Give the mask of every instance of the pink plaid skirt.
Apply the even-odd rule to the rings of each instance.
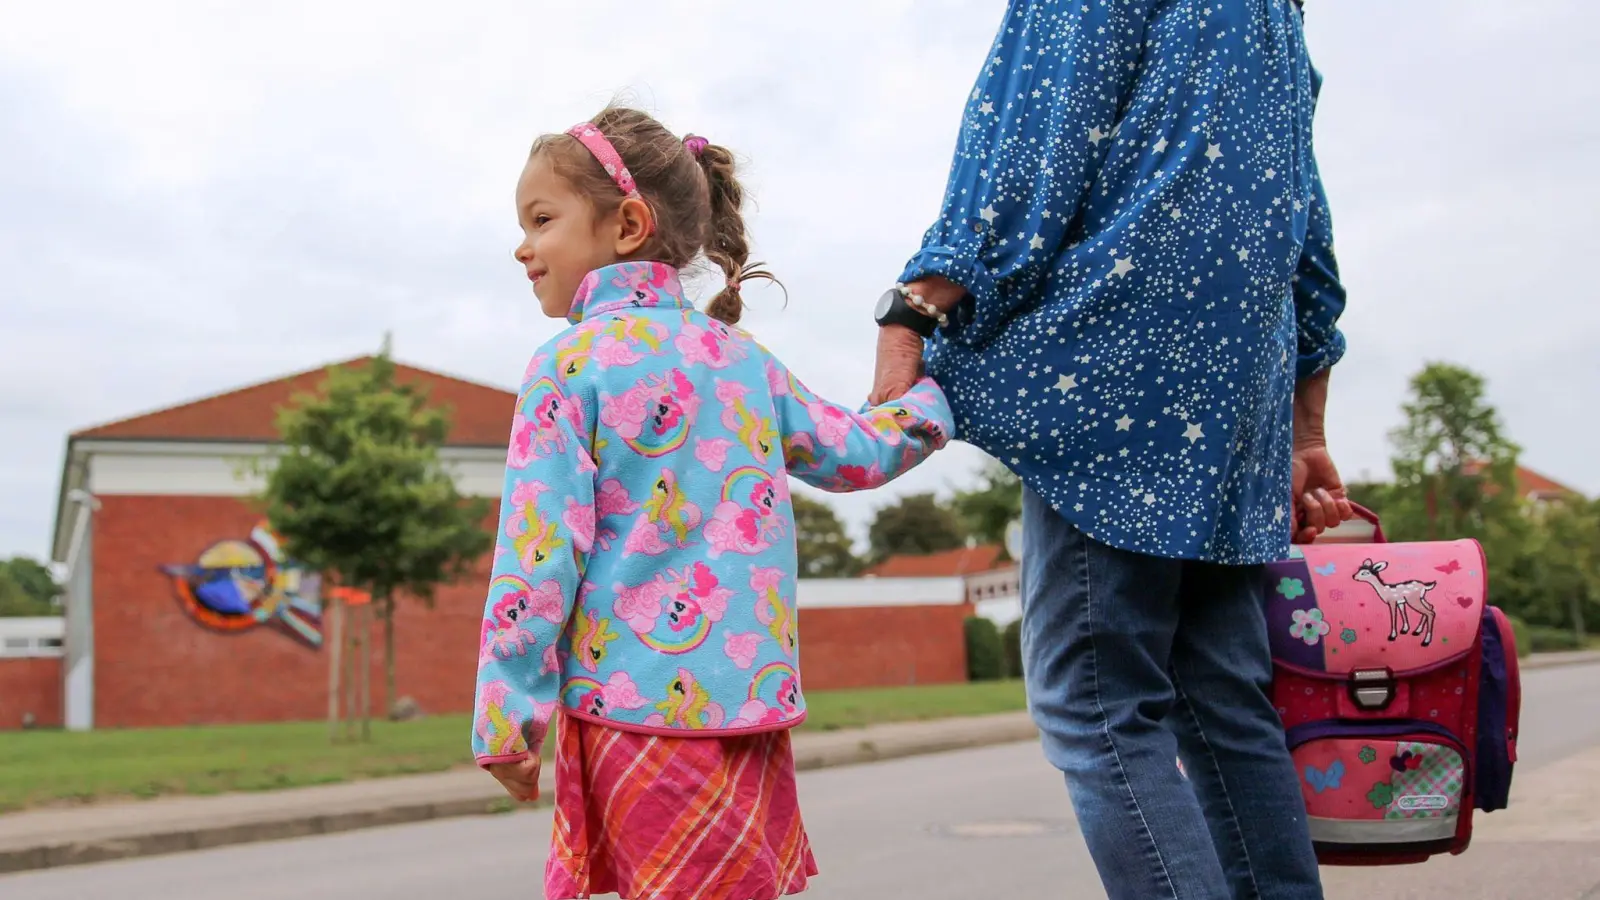
[[[561,714],[558,723],[553,844],[545,875],[546,900],[574,900],[615,893],[628,900],[770,900],[802,892],[818,870],[801,820],[789,731],[777,731],[730,738],[669,738],[614,730]]]

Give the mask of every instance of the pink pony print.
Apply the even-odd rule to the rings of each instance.
[[[697,561],[681,570],[667,570],[667,617],[672,631],[677,632],[693,627],[702,616],[714,624],[723,618],[733,591],[721,586],[712,570],[703,562]]]
[[[741,670],[750,670],[759,652],[760,644],[765,640],[764,636],[756,632],[740,633],[729,631],[725,633],[724,651],[728,658]]]
[[[605,551],[610,551],[612,542],[618,538],[618,532],[608,525],[603,525],[608,519],[630,516],[641,508],[632,499],[619,480],[612,478],[602,482],[596,492],[595,515],[595,542]]]
[[[537,643],[535,636],[524,627],[531,617],[541,618],[553,624],[561,624],[563,617],[563,605],[560,583],[554,580],[547,580],[531,590],[514,590],[503,595],[490,609],[490,615],[483,620],[480,637],[483,656],[491,655],[509,657],[514,654],[522,656]]]
[[[710,546],[708,556],[714,560],[724,553],[755,554],[770,548],[774,540],[785,532],[785,526],[781,517],[777,515],[777,502],[788,494],[785,488],[770,478],[761,478],[748,495],[749,507],[743,507],[731,500],[721,502],[715,507],[711,518],[705,525],[703,533]]]
[[[571,532],[574,545],[579,552],[586,554],[591,551],[596,537],[596,508],[594,504],[580,504],[576,498],[568,497],[566,508],[562,515],[562,522]]]
[[[529,361],[522,378],[522,383],[526,384],[538,373],[549,360],[548,354],[542,353],[534,355]],[[769,361],[769,370],[771,365]]]
[[[632,710],[639,709],[647,705],[648,701],[641,695],[635,683],[627,673],[618,671],[612,674],[605,685],[591,689],[579,699],[579,712],[598,718],[605,718],[611,709]]]
[[[656,306],[660,304],[662,290],[671,287],[676,278],[671,269],[665,266],[647,263],[624,263],[619,266],[619,275],[612,280],[612,286],[628,290],[633,296],[633,301],[636,306]]]
[[[789,676],[781,683],[777,699],[779,706],[771,707],[758,698],[752,698],[742,705],[737,716],[727,727],[734,728],[773,724],[789,720],[798,714],[799,687],[797,679],[793,676]]]
[[[668,590],[665,580],[659,575],[654,579],[633,587],[617,584],[612,587],[616,597],[613,603],[613,612],[637,634],[647,634],[653,631],[660,616]]]
[[[724,438],[702,438],[696,440],[695,451],[695,457],[709,470],[713,472],[721,472],[726,464],[728,452],[733,446],[733,442]]]
[[[858,491],[880,487],[887,479],[877,462],[867,466],[853,465],[842,465],[837,467],[835,475],[827,480],[825,487],[838,491]]]
[[[561,428],[563,422],[575,432],[581,433],[584,429],[581,405],[571,401],[554,388],[552,383],[534,387],[514,414],[507,463],[512,467],[521,468],[554,452],[566,452],[567,439]],[[533,409],[531,416],[524,415],[523,411],[531,402]]]
[[[854,425],[852,418],[842,410],[837,407],[821,403],[808,403],[806,409],[814,425],[818,441],[824,446],[840,452],[845,450],[848,437]]]
[[[733,337],[725,325],[714,321],[705,327],[691,321],[686,320],[673,344],[688,365],[704,365],[713,369],[724,369],[749,355],[747,349]]]
[[[625,440],[639,440],[648,425],[654,435],[661,436],[685,423],[692,423],[699,409],[700,399],[691,383],[681,370],[673,369],[663,375],[651,374],[620,395],[601,394],[601,421]]]
[[[506,682],[497,680],[480,685],[474,725],[474,730],[483,742],[486,754],[497,756],[510,755],[526,748],[522,733],[523,720],[516,710],[506,708],[512,690]]]
[[[770,393],[775,397],[785,396],[789,394],[789,380],[786,374],[781,370],[773,359],[769,357],[765,364],[765,373]]]
[[[755,611],[758,622],[765,626],[784,652],[792,658],[796,654],[798,639],[794,610],[781,593],[785,573],[779,568],[762,568],[751,566],[750,587],[757,597]]]

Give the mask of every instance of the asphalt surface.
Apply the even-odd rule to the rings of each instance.
[[[975,897],[1099,900],[1105,896],[1075,827],[1063,784],[1030,743],[806,773],[801,776],[802,801],[822,873],[804,896],[827,900],[968,900]],[[77,900],[86,896],[125,900],[186,900],[190,898],[329,900],[417,900],[489,894],[538,898],[550,825],[548,810],[505,816],[461,819],[0,877],[0,898],[7,900]],[[1600,896],[1600,843],[1571,840],[1497,841],[1489,836],[1461,857],[1398,870],[1327,870],[1327,895],[1335,900],[1443,900],[1531,898],[1577,900]],[[1600,744],[1600,665],[1526,672],[1520,776]]]

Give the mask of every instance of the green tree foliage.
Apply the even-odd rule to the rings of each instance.
[[[840,520],[829,504],[796,493],[792,495],[795,518],[800,577],[829,578],[852,577],[861,570],[861,561],[855,556],[851,542]]]
[[[1005,674],[1005,655],[1000,631],[991,620],[981,617],[969,617],[964,622],[968,677],[970,681],[989,681],[1002,679]]]
[[[879,509],[869,529],[869,542],[872,562],[880,562],[890,556],[903,554],[916,555],[927,554],[965,546],[967,534],[958,515],[948,507],[938,502],[932,493],[906,495],[898,503]]]
[[[1022,487],[1020,479],[1009,469],[997,461],[990,460],[981,473],[978,484],[971,489],[955,493],[950,505],[960,519],[966,532],[980,543],[1002,545],[1007,524],[1021,517]]]
[[[1019,679],[1023,677],[1023,664],[1021,643],[1022,621],[1020,619],[1011,621],[1002,632],[1002,639],[1005,656],[1006,670],[1006,678]]]
[[[56,602],[60,589],[47,567],[31,557],[17,556],[0,562],[0,617],[56,616],[62,614]]]
[[[1482,542],[1488,560],[1491,600],[1526,624],[1521,636],[1544,649],[1585,643],[1588,625],[1600,615],[1600,511],[1593,502],[1578,496],[1534,506],[1519,497],[1516,476],[1519,448],[1505,433],[1498,414],[1487,399],[1484,378],[1464,367],[1434,362],[1413,377],[1401,427],[1392,432],[1394,483],[1352,486],[1352,498],[1380,512],[1389,538],[1398,541],[1474,538]]]
[[[394,608],[401,593],[431,604],[436,587],[462,576],[493,544],[484,524],[491,508],[485,501],[463,499],[438,455],[449,429],[446,412],[428,405],[425,390],[399,382],[386,348],[367,365],[331,369],[318,394],[299,396],[277,417],[283,448],[271,458],[261,501],[269,521],[293,558],[343,585],[371,593],[384,624],[386,698],[395,704]]]

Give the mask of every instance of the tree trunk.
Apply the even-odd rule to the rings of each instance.
[[[394,620],[395,604],[392,594],[386,594],[382,599],[383,608],[385,683],[384,699],[389,718],[397,707],[395,657],[395,633]]]
[[[1573,591],[1570,595],[1570,611],[1574,631],[1579,649],[1588,649],[1588,641],[1583,607],[1586,598],[1583,591]]]
[[[340,704],[342,643],[343,637],[341,623],[344,607],[337,599],[330,597],[324,610],[324,622],[326,626],[324,645],[329,652],[328,717],[329,742],[337,742]]]
[[[371,742],[371,694],[370,683],[371,633],[371,607],[368,603],[362,616],[360,678],[361,736],[363,742]]]

